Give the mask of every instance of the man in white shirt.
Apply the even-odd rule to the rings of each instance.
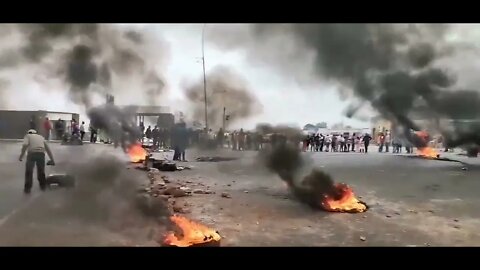
[[[31,129],[25,137],[23,143],[20,156],[18,161],[22,161],[26,151],[27,153],[27,157],[25,173],[25,177],[24,194],[30,194],[33,182],[33,170],[36,164],[37,168],[37,176],[41,190],[44,191],[46,188],[45,165],[45,153],[46,151],[51,161],[51,164],[54,165],[54,161],[53,156],[48,145],[45,140],[43,136],[37,134],[36,130]]]
[[[85,140],[84,139],[85,131],[85,122],[82,122],[81,126],[80,127],[80,131],[81,141]]]

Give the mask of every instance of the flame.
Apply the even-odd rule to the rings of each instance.
[[[439,153],[434,149],[430,147],[425,147],[423,148],[418,148],[417,150],[419,155],[423,157],[436,158],[440,157],[439,156]]]
[[[147,152],[142,146],[141,144],[137,143],[132,145],[128,148],[128,154],[132,163],[133,161],[134,163],[144,161],[148,153]]]
[[[418,156],[419,155],[423,157],[433,158],[437,158],[439,157],[439,153],[434,149],[432,147],[426,146],[427,147],[423,147],[417,148],[418,152]],[[423,140],[426,145],[428,142],[429,134],[425,131],[418,131],[414,133]]]
[[[167,235],[164,240],[164,244],[170,246],[185,247],[189,247],[189,246],[207,243],[213,241],[221,241],[221,236],[216,231],[205,226],[201,224],[196,223],[184,217],[176,215],[170,217],[171,221],[175,223],[182,231],[183,238],[178,238],[172,231]]]
[[[337,183],[339,184],[335,184],[335,188],[342,193],[341,198],[337,200],[327,195],[325,195],[323,200],[321,204],[324,210],[334,212],[350,212],[355,213],[366,212],[367,208],[366,204],[358,200],[355,196],[352,189],[348,185],[341,183]]]

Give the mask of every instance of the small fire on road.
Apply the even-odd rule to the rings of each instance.
[[[363,202],[359,201],[355,196],[353,190],[347,185],[343,183],[338,183],[334,185],[336,193],[337,193],[335,197],[327,194],[325,194],[323,199],[321,203],[322,208],[327,211],[332,212],[338,212],[359,213],[367,211],[367,205]]]
[[[436,150],[430,147],[426,147],[422,148],[418,148],[418,155],[422,157],[431,158],[439,158],[440,155],[439,154]]]
[[[132,163],[137,163],[141,162],[145,160],[147,155],[148,155],[147,151],[143,148],[141,144],[137,143],[135,144],[133,144],[129,147],[127,152],[129,156]]]
[[[218,232],[213,229],[207,227],[203,225],[190,220],[185,217],[175,215],[169,218],[181,231],[181,235],[177,237],[174,232],[170,232],[164,239],[164,246],[187,247],[203,246],[214,245],[219,245],[221,238]]]
[[[414,134],[422,140],[422,144],[426,145],[424,146],[426,147],[418,147],[418,155],[422,157],[429,158],[439,158],[440,156],[438,152],[434,149],[433,148],[428,146],[429,136],[429,134],[425,131],[418,131]]]

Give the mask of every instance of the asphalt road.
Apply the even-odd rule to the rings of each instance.
[[[359,214],[328,213],[310,208],[298,202],[289,192],[281,180],[263,167],[258,161],[256,152],[237,152],[226,150],[211,152],[189,150],[186,158],[193,161],[198,155],[239,157],[238,160],[227,162],[187,162],[194,168],[178,172],[165,173],[173,182],[188,180],[194,184],[201,184],[217,194],[202,194],[176,199],[178,204],[187,205],[192,212],[187,216],[219,230],[223,238],[222,245],[231,246],[470,246],[480,246],[480,218],[478,191],[480,187],[480,169],[478,159],[470,159],[447,153],[449,158],[457,158],[471,164],[419,159],[386,153],[303,153],[312,161],[311,165],[330,173],[336,180],[351,185],[357,195],[371,206],[368,212]],[[104,179],[117,178],[134,179],[135,186],[108,182],[102,184],[86,185],[74,191],[56,190],[41,193],[35,182],[32,197],[26,198],[22,193],[24,163],[17,161],[20,143],[4,143],[0,144],[0,245],[66,245],[70,246],[115,245],[153,245],[151,231],[153,225],[130,209],[126,201],[119,198],[118,193],[108,195],[111,186],[117,186],[117,190],[135,189],[136,185],[147,181],[142,172],[135,170],[123,170],[116,172],[107,168],[99,171],[91,168],[102,162],[92,161],[92,157],[114,155],[127,160],[124,155],[110,146],[100,145],[68,146],[52,145],[58,166],[49,167],[50,173],[76,170],[82,176],[79,180],[87,183],[92,178]],[[232,198],[224,198],[219,195],[226,191]]]

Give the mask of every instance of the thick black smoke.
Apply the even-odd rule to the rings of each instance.
[[[280,60],[272,60],[274,54],[279,59],[295,62],[300,54],[313,53],[313,70],[319,79],[332,80],[352,89],[356,96],[367,101],[383,116],[402,126],[409,138],[410,130],[418,130],[422,128],[416,125],[414,119],[419,118],[429,120],[446,119],[452,123],[463,122],[462,129],[455,123],[452,131],[442,130],[452,147],[468,143],[480,143],[473,135],[480,133],[476,120],[480,112],[478,90],[469,90],[457,89],[455,79],[449,72],[448,66],[438,66],[439,59],[447,59],[460,50],[471,47],[448,41],[448,34],[451,27],[447,25],[354,24],[315,24],[275,25],[263,24],[250,26],[250,32],[236,32],[230,36],[226,31],[221,35],[212,35],[212,39],[223,49],[246,49],[251,58],[285,72],[285,65],[278,66]],[[269,44],[280,37],[291,40],[295,44],[289,54],[270,46],[268,50],[262,50],[262,44]],[[299,71],[297,65],[292,64],[291,74],[308,73],[308,67]],[[427,111],[428,114],[419,115],[417,111]],[[351,116],[356,110],[349,110]]]
[[[225,122],[227,126],[239,120],[247,118],[261,112],[262,106],[253,94],[248,88],[246,81],[239,75],[232,70],[224,66],[217,66],[206,76],[207,84],[207,94],[208,116],[209,126],[214,129],[222,128],[223,108],[226,107],[226,115],[229,115],[229,120]],[[204,83],[202,78],[195,83],[186,87],[186,95],[192,106],[190,114],[194,121],[204,122]]]
[[[153,39],[140,32],[129,30],[124,30],[118,26],[93,24],[23,24],[19,25],[7,25],[0,27],[4,35],[0,37],[3,41],[16,40],[20,43],[0,51],[0,69],[12,69],[20,66],[34,70],[37,74],[45,74],[49,79],[63,82],[72,100],[76,103],[84,105],[89,116],[93,117],[92,122],[98,123],[100,128],[106,128],[107,133],[112,136],[118,136],[118,131],[114,124],[104,123],[122,123],[122,130],[130,137],[136,136],[132,130],[131,126],[135,125],[134,118],[129,117],[120,119],[126,113],[116,113],[122,110],[113,106],[106,106],[94,107],[93,98],[97,95],[104,97],[106,93],[115,94],[126,88],[130,95],[143,95],[150,105],[154,105],[163,91],[165,84],[155,68],[165,53],[161,51],[166,47],[159,43],[157,48],[151,44]]]
[[[278,144],[268,151],[264,157],[264,161],[267,167],[272,171],[278,174],[283,181],[285,181],[296,197],[301,201],[315,208],[321,208],[322,200],[327,196],[338,200],[342,195],[340,191],[335,187],[334,182],[331,176],[315,167],[307,176],[302,175],[303,170],[305,165],[305,161],[302,157],[298,146],[293,143],[285,143],[283,144]]]
[[[135,143],[142,134],[135,121],[135,111],[129,107],[121,108],[111,104],[107,104],[105,105],[97,106],[89,109],[87,113],[92,125],[100,129],[105,130],[114,141],[119,141],[131,144]]]

